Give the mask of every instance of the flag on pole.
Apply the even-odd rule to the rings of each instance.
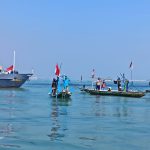
[[[130,69],[133,69],[133,65],[132,60],[129,66]]]
[[[91,77],[94,78],[95,76],[95,68],[94,70],[93,68]]]
[[[13,72],[13,65],[12,65],[5,70],[10,73],[12,70]]]
[[[58,64],[56,64],[55,71],[55,75],[59,76],[60,74],[60,70]]]

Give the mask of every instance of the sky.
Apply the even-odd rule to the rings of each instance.
[[[150,79],[150,68],[149,70],[150,62],[150,0],[54,0],[0,0],[0,54],[1,52],[0,64],[5,68],[9,66],[13,63],[13,51],[16,50],[16,69],[21,73],[31,73],[32,67],[39,78],[48,79],[54,76],[54,72],[56,63],[62,64],[61,73],[68,75],[71,79],[80,80],[81,74],[84,80],[90,79],[92,69],[95,69],[96,75],[105,78],[109,77],[112,78],[116,78],[121,73],[125,73],[126,77],[130,79],[130,71],[129,66],[132,60],[133,66],[133,79]]]

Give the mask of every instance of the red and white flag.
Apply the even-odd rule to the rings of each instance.
[[[56,64],[55,71],[55,75],[59,76],[60,74],[60,70],[58,64]]]
[[[8,72],[14,71],[13,70],[13,65],[12,65],[5,70]]]

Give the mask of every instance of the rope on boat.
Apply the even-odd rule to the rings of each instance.
[[[133,81],[130,86],[129,86],[131,90],[135,91],[133,90],[135,90],[139,92],[143,92],[143,91],[136,88],[136,86],[134,86]]]

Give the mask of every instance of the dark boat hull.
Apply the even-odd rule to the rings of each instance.
[[[89,90],[88,88],[81,88],[80,91],[85,92],[87,92],[88,94]]]
[[[0,74],[0,88],[18,88],[22,86],[29,78],[29,77],[33,75],[31,74]]]
[[[150,90],[145,90],[146,93],[150,93]]]
[[[56,95],[49,94],[52,96],[50,97],[59,98],[64,98],[62,99],[70,98],[71,97],[71,93],[69,92],[61,92]]]
[[[112,96],[116,96],[131,97],[135,97],[139,98],[144,96],[146,94],[143,92],[131,92],[133,91],[129,92],[117,91],[103,91],[89,90],[88,92],[92,95],[99,95]]]

